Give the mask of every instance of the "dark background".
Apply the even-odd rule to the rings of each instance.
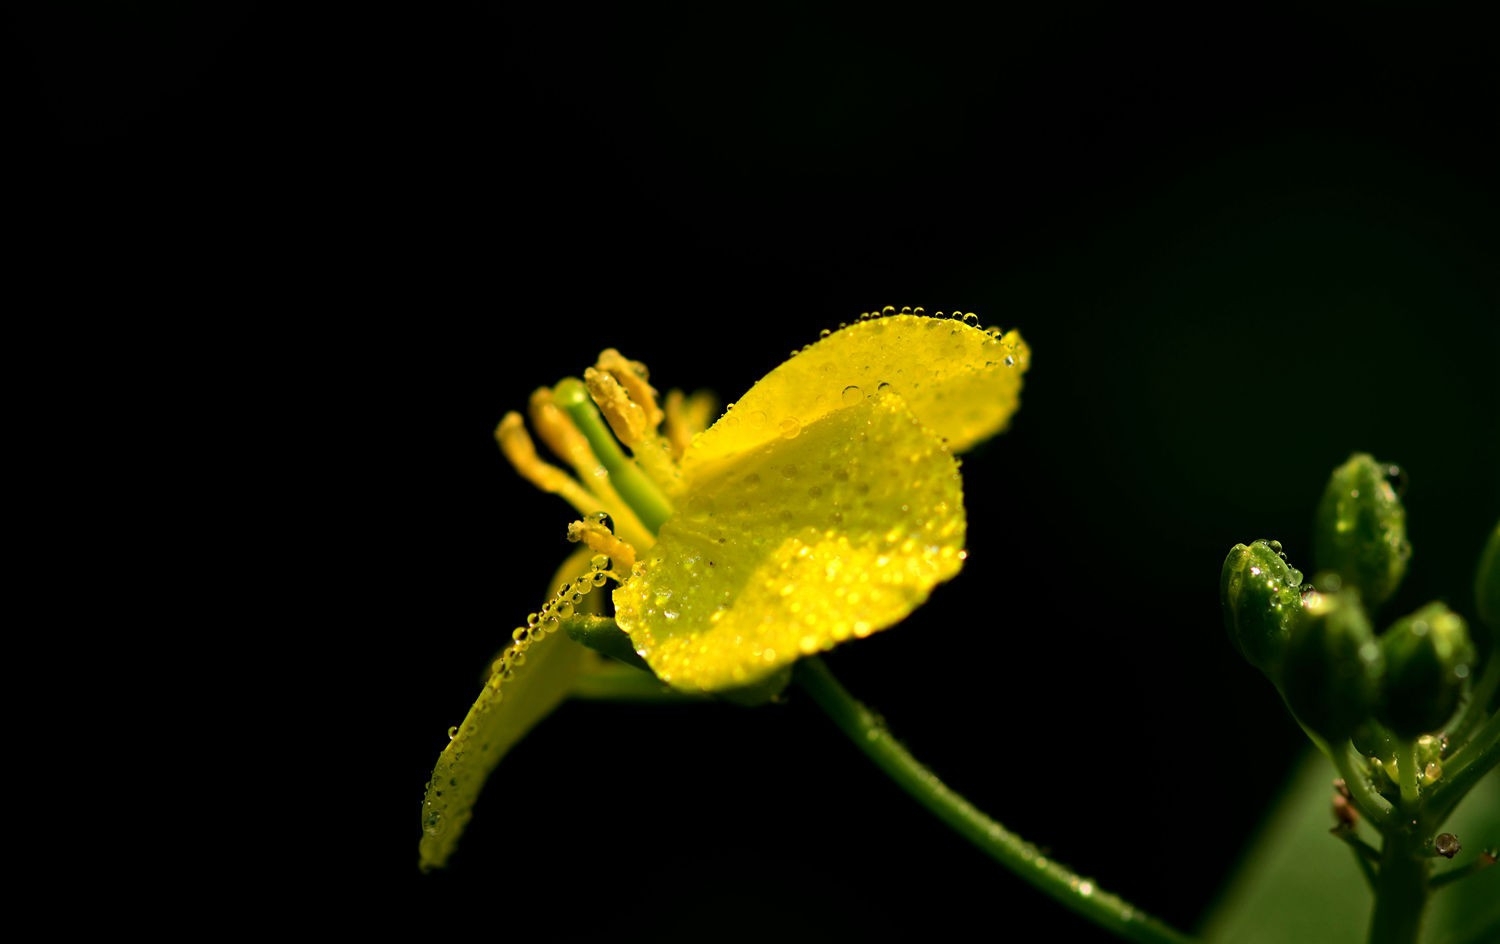
[[[826,662],[947,783],[1058,858],[1182,929],[1195,925],[1279,786],[1302,742],[1270,686],[1229,648],[1219,619],[1218,566],[1233,543],[1274,536],[1306,567],[1309,517],[1328,472],[1356,449],[1405,466],[1414,561],[1389,617],[1439,596],[1470,615],[1473,561],[1500,508],[1496,373],[1500,315],[1500,127],[1493,33],[1459,6],[1391,3],[1211,12],[1080,5],[979,15],[768,5],[737,11],[527,9],[478,4],[293,14],[256,4],[96,4],[26,14],[8,62],[27,164],[15,192],[41,210],[25,244],[55,275],[47,302],[101,354],[118,338],[190,353],[127,374],[200,458],[181,474],[216,494],[197,526],[273,543],[209,610],[289,678],[262,677],[251,767],[272,770],[285,789],[258,804],[273,820],[224,857],[271,856],[261,907],[308,886],[353,892],[331,920],[421,918],[442,934],[511,933],[516,921],[643,940],[969,937],[969,929],[1097,933],[948,833],[882,778],[801,696],[767,707],[565,705],[505,760],[449,870],[424,877],[415,868],[421,786],[498,643],[543,597],[571,512],[517,480],[493,447],[492,426],[537,387],[578,372],[608,345],[648,362],[658,387],[710,387],[729,400],[818,332],[885,304],[968,311],[1027,337],[1035,357],[1012,430],[964,458],[972,553],[964,574],[903,625],[830,654]]]

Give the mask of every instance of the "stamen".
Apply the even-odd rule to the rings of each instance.
[[[621,385],[632,400],[641,407],[648,429],[654,432],[662,422],[663,414],[657,403],[657,393],[649,383],[649,373],[645,363],[625,358],[617,349],[609,348],[602,351],[596,364],[596,368],[612,376]]]
[[[614,534],[597,516],[570,523],[567,530],[568,541],[581,542],[591,549],[610,558],[612,571],[624,575],[629,574],[636,560],[636,551],[634,547]]]
[[[709,427],[716,402],[712,394],[701,390],[688,397],[680,390],[674,389],[668,392],[665,401],[665,434],[670,444],[673,461],[680,461],[692,439],[696,435]]]
[[[657,404],[655,390],[646,382],[647,372],[644,364],[626,359],[613,348],[601,352],[597,366],[584,371],[584,382],[592,398],[619,441],[628,447],[641,468],[661,490],[671,497],[680,490],[680,472],[674,460],[670,442],[658,432],[664,414]]]
[[[551,388],[538,388],[532,395],[529,405],[531,422],[538,436],[554,454],[568,461],[585,487],[598,498],[593,508],[579,511],[606,510],[616,519],[617,529],[629,540],[641,548],[655,543],[649,531],[619,494],[610,480],[609,472],[592,450],[587,439],[568,415],[556,405]]]
[[[619,445],[606,426],[582,382],[572,378],[561,381],[553,390],[554,403],[570,417],[578,430],[587,440],[594,454],[609,472],[612,483],[649,532],[654,533],[671,515],[671,503],[659,485],[622,452]],[[662,460],[668,459],[664,452],[655,452]]]
[[[652,433],[652,428],[646,410],[631,398],[628,391],[613,374],[591,367],[584,371],[584,382],[591,396],[619,441],[633,450]]]
[[[502,452],[519,474],[538,488],[546,492],[559,495],[581,513],[588,514],[598,510],[600,501],[563,470],[546,462],[540,458],[519,414],[511,410],[502,418],[495,431],[495,436]]]

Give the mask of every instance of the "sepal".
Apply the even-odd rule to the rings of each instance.
[[[1298,615],[1300,608],[1300,588],[1303,578],[1302,572],[1289,565],[1280,543],[1275,541],[1256,540],[1249,545],[1237,544],[1226,557],[1221,572],[1221,601],[1226,629],[1232,642],[1243,658],[1275,680],[1288,638],[1290,621]]]
[[[1282,670],[1278,684],[1289,707],[1306,727],[1332,744],[1351,736],[1370,716],[1378,698],[1384,666],[1383,653],[1356,591],[1346,589],[1338,593],[1309,592],[1304,598],[1299,617],[1291,621]]]
[[[1357,588],[1365,605],[1375,609],[1392,595],[1404,577],[1412,550],[1406,534],[1405,509],[1392,482],[1402,475],[1398,466],[1378,462],[1367,453],[1355,453],[1331,474],[1314,516],[1313,555],[1317,569],[1337,572],[1345,585]]]
[[[1456,710],[1475,660],[1475,650],[1463,618],[1436,601],[1394,622],[1380,640],[1386,667],[1386,674],[1376,715],[1397,737],[1410,738],[1439,731]]]

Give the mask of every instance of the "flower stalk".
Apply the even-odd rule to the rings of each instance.
[[[897,741],[880,718],[846,691],[820,658],[803,659],[794,667],[793,680],[880,770],[951,829],[1019,877],[1079,915],[1124,938],[1142,944],[1183,944],[1191,939],[1050,858],[987,815],[950,788]]]

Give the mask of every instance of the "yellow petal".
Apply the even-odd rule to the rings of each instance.
[[[919,420],[947,441],[949,450],[958,453],[1004,429],[1017,407],[1022,375],[1030,363],[1030,349],[1014,330],[1001,337],[956,319],[903,314],[862,320],[830,334],[779,365],[749,390],[715,425],[696,438],[684,457],[685,475],[697,464],[712,464],[775,439],[882,389],[899,394]]]
[[[526,648],[524,662],[514,668],[510,679],[492,675],[436,763],[423,804],[419,863],[422,871],[445,866],[471,816],[473,805],[493,769],[510,749],[569,695],[586,650],[559,631],[532,640]],[[554,581],[554,586],[587,571],[592,550],[584,547],[569,557]]]
[[[686,481],[682,504],[661,529],[658,542],[614,595],[617,621],[658,676],[678,689],[716,691],[753,685],[802,657],[895,624],[923,602],[935,585],[958,574],[964,557],[965,521],[958,464],[939,439],[910,413],[902,397],[882,393],[821,416],[740,455],[735,461],[700,466]]]

